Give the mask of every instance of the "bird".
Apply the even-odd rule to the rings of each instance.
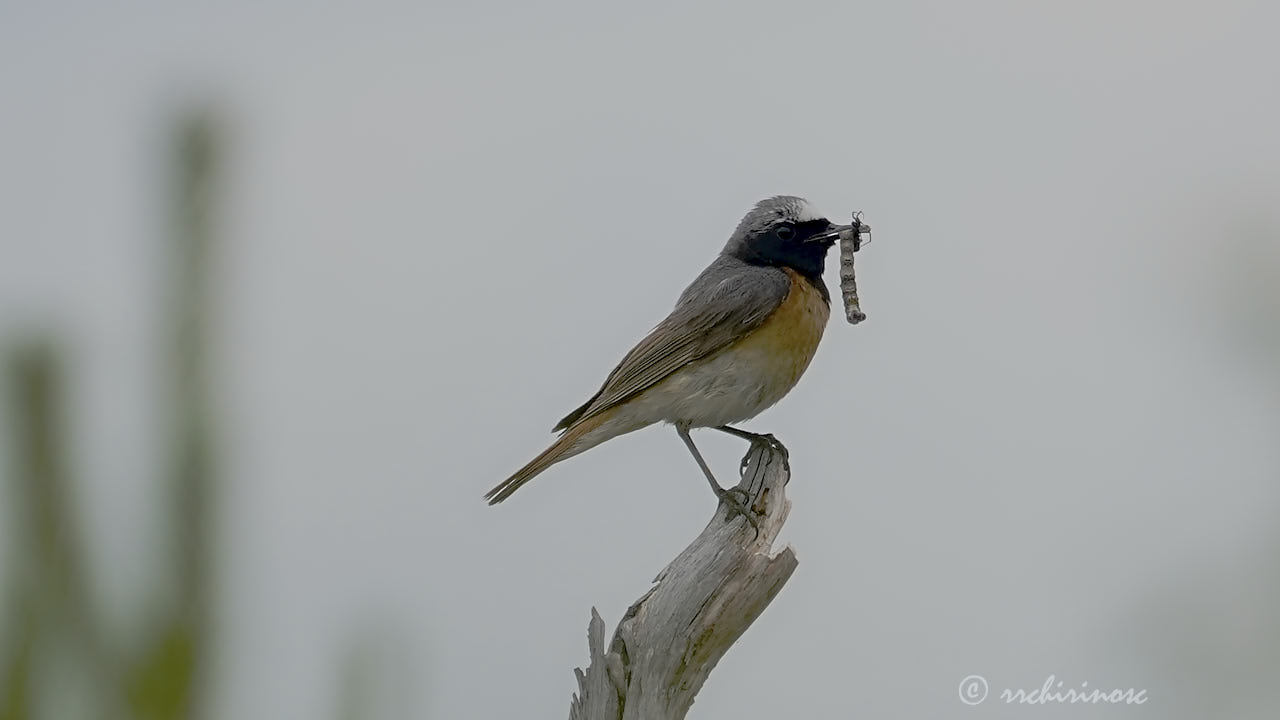
[[[718,255],[681,294],[673,310],[619,362],[593,396],[554,425],[559,436],[547,449],[483,496],[492,505],[502,502],[549,467],[619,436],[660,422],[672,425],[722,504],[759,527],[742,500],[720,485],[691,438],[690,429],[711,428],[787,453],[773,435],[750,432],[734,426],[773,406],[795,386],[813,359],[829,317],[830,294],[822,278],[827,251],[853,226],[833,224],[803,197],[780,195],[759,201],[743,217]]]

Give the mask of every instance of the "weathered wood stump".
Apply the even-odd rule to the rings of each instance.
[[[770,603],[790,577],[798,562],[790,546],[771,556],[771,547],[789,513],[790,505],[784,492],[790,474],[785,454],[758,443],[747,453],[739,489],[747,493],[750,508],[758,513],[759,535],[743,516],[732,516],[722,504],[703,532],[658,575],[653,586],[628,609],[606,648],[604,622],[593,607],[588,632],[590,663],[586,670],[575,669],[579,688],[571,703],[570,720],[677,720],[684,718],[711,670]]]

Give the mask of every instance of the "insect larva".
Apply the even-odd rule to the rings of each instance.
[[[866,319],[866,315],[861,311],[857,289],[854,262],[854,253],[858,251],[864,243],[864,233],[869,236],[870,227],[861,221],[861,213],[854,213],[852,225],[840,234],[840,282],[844,306],[848,322],[855,325]]]

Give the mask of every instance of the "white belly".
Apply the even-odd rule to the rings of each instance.
[[[625,409],[650,422],[686,423],[694,427],[720,426],[749,419],[776,403],[793,387],[798,377],[788,383],[781,383],[768,358],[754,357],[750,354],[726,352],[676,373],[629,404]]]

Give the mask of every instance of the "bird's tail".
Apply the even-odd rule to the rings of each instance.
[[[609,434],[591,432],[601,428],[600,420],[592,419],[569,428],[549,447],[509,478],[486,493],[484,497],[490,505],[500,503],[529,481],[554,464],[586,450],[613,436]]]

